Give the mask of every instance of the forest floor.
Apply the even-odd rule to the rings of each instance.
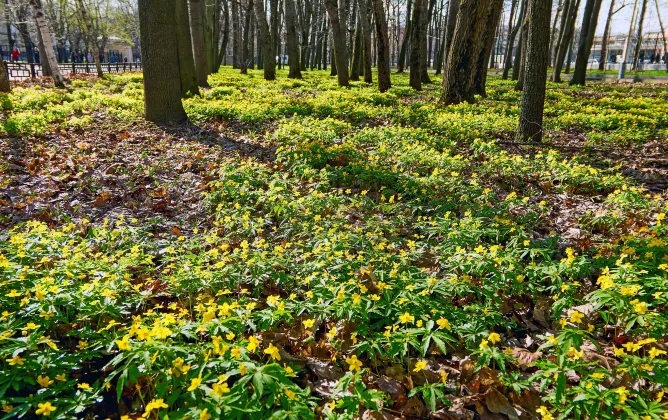
[[[228,68],[210,78],[212,88],[184,102],[191,122],[180,127],[159,127],[141,120],[141,75],[119,75],[100,80],[79,76],[64,93],[43,82],[15,84],[13,93],[2,97],[0,152],[0,300],[2,308],[0,398],[8,418],[34,414],[48,402],[62,417],[150,417],[169,412],[171,418],[213,415],[229,418],[307,417],[340,418],[533,418],[587,413],[590,417],[632,415],[658,417],[665,413],[662,386],[667,383],[668,231],[662,223],[668,204],[668,85],[597,84],[578,89],[549,83],[544,142],[538,145],[514,141],[519,96],[510,82],[491,78],[487,97],[477,103],[446,107],[437,104],[438,82],[415,94],[404,76],[393,76],[394,88],[384,95],[358,81],[350,90],[338,89],[325,72],[307,72],[304,80],[263,81],[258,70],[246,77]]]

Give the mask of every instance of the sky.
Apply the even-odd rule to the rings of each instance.
[[[626,6],[614,15],[611,25],[611,35],[628,33],[633,7],[634,0],[615,0],[615,10],[621,5],[626,3]],[[655,0],[648,0],[645,18],[644,31],[647,32],[660,31],[656,10]],[[603,34],[611,0],[603,0],[597,26],[597,35]],[[668,26],[668,0],[659,0],[659,7],[664,27]],[[637,15],[639,15],[642,4],[642,0],[638,0],[638,8]],[[581,0],[581,6],[583,10],[586,0]],[[583,14],[581,9],[579,15]]]

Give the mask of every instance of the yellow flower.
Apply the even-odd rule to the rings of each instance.
[[[254,352],[257,348],[259,345],[259,340],[254,336],[250,336],[248,340],[249,340],[249,343],[246,348],[250,352]]]
[[[226,381],[220,381],[219,382],[212,385],[212,389],[215,395],[219,397],[219,398],[223,396],[223,394],[231,392],[230,391],[230,389]]]
[[[10,413],[14,408],[14,406],[13,405],[3,404],[2,407],[2,411],[6,413]]]
[[[501,340],[501,338],[499,334],[494,332],[492,333],[490,333],[488,339],[492,344],[495,344]]]
[[[131,348],[128,335],[126,335],[120,340],[115,340],[115,342],[120,350],[123,351],[127,351],[131,350]]]
[[[313,327],[315,320],[313,319],[308,319],[303,321],[303,326],[304,324],[305,328],[309,328]]]
[[[92,390],[91,386],[87,383],[81,383],[77,385],[78,388],[83,390],[88,391]]]
[[[449,330],[451,329],[450,324],[448,320],[442,317],[436,321],[436,322],[439,327],[439,328],[443,328]]]
[[[235,338],[235,334],[231,332],[227,334],[226,335],[226,339],[229,341],[233,340]]]
[[[423,370],[427,365],[427,361],[425,360],[421,360],[417,362],[416,363],[414,367],[413,372],[419,372]]]
[[[208,408],[204,408],[200,413],[199,418],[201,420],[207,420],[211,419],[212,415],[208,414]]]
[[[647,304],[644,302],[638,302],[634,304],[634,311],[637,313],[642,315],[646,313],[648,309]]]
[[[356,355],[352,355],[351,357],[345,359],[346,363],[350,364],[349,365],[349,370],[352,371],[360,371],[362,366],[362,362],[358,359]]]
[[[51,380],[50,380],[49,376],[44,376],[40,375],[37,379],[38,384],[43,388],[47,388],[55,381]]]
[[[541,406],[535,411],[542,416],[542,420],[553,420],[554,418],[547,408],[548,407],[542,406]]]
[[[620,404],[624,404],[627,399],[630,392],[624,387],[614,388],[613,392],[617,393],[619,397],[619,402]]]
[[[280,357],[279,349],[276,347],[271,343],[270,343],[269,347],[264,350],[264,353],[270,355],[272,359],[277,360],[281,360],[281,355]]]
[[[23,365],[25,360],[25,359],[17,355],[15,355],[10,359],[6,359],[6,363],[7,361],[11,366],[18,365]]]
[[[296,400],[297,399],[296,395],[293,390],[287,389],[285,391],[287,397],[292,400]]]
[[[38,415],[50,416],[51,412],[55,411],[56,407],[51,404],[50,402],[45,402],[47,403],[38,403],[38,409],[34,412]]]
[[[337,329],[336,327],[332,327],[330,331],[327,334],[328,337],[331,341],[335,337],[337,333]]]
[[[650,349],[648,353],[649,353],[650,358],[656,358],[657,356],[664,355],[667,353],[665,350],[661,350],[656,348],[657,347],[654,347]]]
[[[479,346],[480,349],[488,349],[489,347],[488,340],[484,339],[483,338]]]
[[[198,388],[202,381],[202,379],[201,375],[197,377],[192,379],[191,382],[190,386],[188,387],[187,391],[193,391]]]
[[[584,318],[584,314],[578,311],[573,311],[570,315],[570,321],[576,323],[581,323],[583,318]]]
[[[169,406],[168,405],[164,403],[164,399],[160,398],[161,399],[154,399],[147,404],[146,406],[146,410],[144,416],[144,417],[148,417],[148,416],[152,410],[157,409],[166,408]]]
[[[400,322],[404,324],[406,323],[413,322],[415,318],[415,317],[411,315],[407,312],[404,313],[404,314],[399,317]]]

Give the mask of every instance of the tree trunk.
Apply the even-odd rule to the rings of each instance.
[[[666,70],[668,73],[668,43],[666,37],[666,30],[663,24],[661,16],[660,11],[658,0],[655,0],[655,2],[657,13],[657,17],[659,22],[659,26],[661,31],[663,43],[663,49],[664,63],[666,66]]]
[[[274,57],[274,62],[276,62],[276,57],[279,53],[279,0],[269,0],[269,4],[271,20],[271,25],[272,49],[272,53]],[[279,64],[280,66],[280,59]]]
[[[181,91],[182,97],[187,97],[191,95],[199,95],[198,79],[193,54],[192,42],[188,14],[188,7],[187,0],[175,0],[176,32],[177,42],[178,62],[180,74]]]
[[[552,58],[553,51],[553,47],[557,25],[557,23],[559,19],[563,9],[563,1],[565,0],[559,0],[558,6],[555,15],[554,20],[551,31],[550,32],[550,39],[549,43],[550,59]]]
[[[97,45],[97,37],[94,30],[92,22],[88,15],[88,12],[84,3],[83,0],[77,0],[77,8],[81,18],[85,26],[86,37],[87,37],[89,43],[92,43],[93,45]],[[98,78],[102,78],[104,75],[101,65],[99,62],[99,46],[98,48],[97,60],[95,60],[97,76]]]
[[[379,91],[384,92],[390,89],[391,85],[390,76],[390,63],[389,40],[383,0],[371,0],[373,9],[375,23],[376,37],[376,47]]]
[[[574,72],[569,85],[584,85],[585,81],[588,63],[598,20],[601,4],[601,0],[587,0],[583,16],[583,21],[580,35],[579,46],[577,53]]]
[[[253,8],[253,0],[247,0],[247,5],[244,18],[244,22],[242,44],[242,49],[241,70],[241,74],[247,74],[247,70],[251,63],[253,58],[250,53],[251,31],[251,19]]]
[[[606,64],[608,60],[607,53],[608,55],[608,40],[610,35],[610,31],[611,23],[614,12],[615,0],[611,0],[611,1],[602,39],[601,50],[601,58],[599,64],[599,70],[604,71]]]
[[[61,88],[65,88],[65,81],[59,69],[52,42],[51,36],[46,19],[45,15],[42,9],[39,0],[30,0],[30,4],[33,9],[33,14],[36,22],[38,34],[40,34],[45,56],[41,59],[47,63],[56,87]]]
[[[453,36],[454,36],[457,19],[459,13],[460,5],[460,0],[450,0],[448,8],[448,15],[446,23],[446,33],[445,35],[446,41],[444,50],[443,55],[446,60],[449,55],[450,47]]]
[[[348,86],[349,82],[346,37],[343,25],[345,25],[346,20],[341,21],[336,0],[324,0],[325,5],[329,17],[332,30],[334,47],[334,59],[336,62],[337,77],[339,86]]]
[[[176,6],[174,0],[138,0],[140,31],[140,40],[143,70],[144,96],[146,119],[155,123],[180,122],[187,118],[181,102],[180,72],[178,66],[178,51],[172,46],[177,45],[177,38],[174,29],[176,22],[175,10]]]
[[[218,58],[216,72],[218,70],[222,63],[226,58],[227,52],[227,48],[229,40],[230,25],[229,14],[229,8],[227,0],[222,0],[223,8],[223,19],[225,27],[223,31],[223,36],[222,41],[218,55]]]
[[[635,46],[634,54],[633,67],[632,67],[634,71],[638,71],[638,66],[640,53],[642,45],[642,41],[644,21],[646,13],[648,0],[643,0],[641,10],[638,26],[637,37],[637,42]]]
[[[7,70],[6,65],[1,59],[0,62],[0,92],[6,93],[10,93],[11,91],[11,87]]]
[[[41,32],[38,29],[36,32],[37,34],[38,48],[41,68],[42,72],[42,76],[51,77],[52,75],[50,68],[48,59],[46,57],[46,51],[44,47],[44,44]]]
[[[527,30],[529,24],[528,19],[525,19],[522,25],[521,41],[519,46],[517,63],[518,67],[517,76],[516,78],[514,73],[513,77],[517,82],[515,89],[522,92],[524,84],[524,77],[526,61],[527,43],[527,36],[528,38]]]
[[[419,53],[420,63],[420,76],[423,83],[431,83],[428,73],[429,62],[428,47],[428,31],[435,0],[429,0],[429,6],[427,9],[426,0],[419,0],[425,2],[425,3],[418,25]]]
[[[284,7],[286,31],[286,39],[288,51],[288,56],[289,72],[288,77],[302,79],[301,71],[301,67],[299,63],[299,47],[297,38],[296,17],[296,10],[294,0],[284,0]]]
[[[266,14],[264,8],[264,4],[263,0],[257,0],[253,3],[260,34],[260,40],[262,45],[263,55],[263,74],[265,80],[275,80],[276,76],[275,69],[276,69],[275,58],[275,54],[273,54],[273,46],[269,27]]]
[[[206,63],[204,47],[204,37],[202,23],[202,17],[201,0],[189,0],[189,5],[191,32],[195,66],[197,74],[198,84],[201,87],[209,87],[207,79],[208,73]]]
[[[359,81],[359,77],[361,68],[362,52],[362,47],[361,20],[356,18],[357,21],[354,39],[352,60],[351,69],[350,80],[355,81]]]
[[[515,55],[513,63],[513,68],[511,80],[519,80],[521,69],[522,64],[525,41],[526,35],[525,27],[526,15],[518,24],[519,34],[520,34],[516,49]]]
[[[573,51],[575,47],[575,37],[574,35],[571,39],[570,45],[568,50],[567,61],[566,66],[564,71],[565,75],[570,73],[570,69],[572,58]]]
[[[496,30],[499,25],[501,14],[503,10],[503,0],[493,0],[491,1],[486,22],[486,28],[482,42],[483,48],[480,53],[477,63],[474,81],[474,87],[475,93],[485,97],[487,96],[485,87],[491,52],[494,45]]]
[[[423,30],[422,26],[425,20],[424,15],[426,15],[427,10],[427,0],[415,0],[415,5],[413,10],[410,43],[411,41],[410,60],[410,74],[409,83],[412,88],[419,91],[422,90],[422,66],[427,65],[421,61],[421,55],[423,37],[422,34]]]
[[[463,101],[474,102],[473,78],[482,47],[482,42],[486,21],[487,14],[492,0],[463,0],[460,6],[453,38],[449,48],[448,57],[445,67],[443,78],[443,87],[440,100],[445,104],[455,104]]]
[[[512,25],[514,14],[511,9],[511,15],[509,21],[509,26],[506,49],[504,57],[504,67],[502,75],[502,79],[506,80],[507,79],[511,68],[513,64],[513,55],[515,39],[524,18],[525,5],[527,0],[518,0],[521,2],[519,11],[515,25]],[[517,0],[512,4],[516,5]]]
[[[412,8],[412,4],[413,0],[407,0],[406,19],[404,30],[404,37],[401,46],[397,66],[398,66],[397,71],[399,73],[403,73],[406,61],[407,50],[409,46],[412,33],[412,18],[411,14]]]
[[[362,45],[363,55],[362,66],[364,70],[364,81],[367,83],[372,83],[373,79],[372,70],[372,53],[371,44],[372,46],[370,16],[371,12],[370,7],[370,0],[358,0],[360,3],[360,17],[362,24]]]
[[[562,6],[562,10],[561,19],[559,27],[559,32],[551,35],[554,39],[555,44],[554,47],[554,56],[552,60],[552,66],[554,67],[555,63],[557,62],[557,58],[561,44],[563,41],[565,32],[570,24],[568,20],[571,12],[571,8],[575,6],[574,5],[575,0],[565,0]]]
[[[560,31],[562,36],[558,43],[557,52],[552,72],[551,79],[554,82],[561,82],[560,76],[567,53],[569,54],[568,63],[568,67],[570,67],[570,57],[571,43],[574,38],[574,29],[581,0],[570,0],[568,10],[568,15],[564,14],[565,22],[565,26],[563,32]]]
[[[232,13],[232,54],[233,68],[241,68],[241,29],[239,9],[239,0],[230,0],[232,5],[231,9]],[[196,66],[197,64],[197,54],[195,54],[196,58]],[[195,34],[193,30],[193,39]],[[192,6],[192,0],[191,0],[191,8]]]
[[[549,51],[546,47],[549,43],[550,38],[549,29],[552,0],[529,0],[529,16],[527,30],[527,43],[525,75],[517,134],[517,138],[521,141],[528,141],[538,142],[542,139],[543,127],[543,115],[546,90],[547,72],[549,61]]]

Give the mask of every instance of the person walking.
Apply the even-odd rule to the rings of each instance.
[[[13,62],[17,62],[19,60],[20,56],[20,51],[19,49],[15,47],[12,51],[11,53],[11,57]]]

